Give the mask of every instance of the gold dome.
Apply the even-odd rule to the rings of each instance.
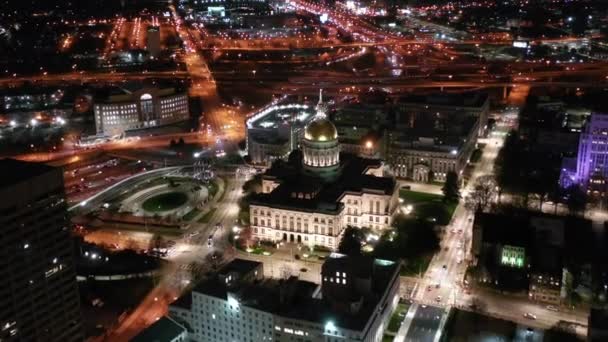
[[[331,123],[328,119],[324,118],[317,118],[312,121],[306,126],[304,136],[306,140],[321,142],[333,140],[337,139],[338,134],[336,129],[333,123]]]

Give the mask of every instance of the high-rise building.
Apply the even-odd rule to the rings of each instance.
[[[147,49],[151,56],[155,58],[159,56],[161,51],[160,32],[160,26],[150,26],[147,31]]]
[[[608,177],[608,114],[593,113],[589,118],[582,131],[579,138],[578,150],[576,161],[571,158],[563,158],[560,182],[563,187],[567,187],[574,184],[577,184],[587,191],[589,195],[605,195],[606,191],[606,180]]]
[[[579,145],[577,159],[576,177],[581,185],[586,185],[595,173],[605,178],[608,176],[608,115],[604,114],[595,113],[591,115],[589,120],[581,134],[579,140]]]
[[[15,341],[66,342],[83,340],[79,299],[73,255],[73,248],[69,231],[62,170],[42,164],[25,162],[9,159],[1,159],[0,164],[1,175],[0,183],[0,341]]]

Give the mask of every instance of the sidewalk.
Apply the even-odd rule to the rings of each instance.
[[[396,342],[400,342],[405,341],[405,338],[415,316],[418,309],[419,304],[415,303],[413,303],[410,307],[403,322],[400,327],[393,341]]]

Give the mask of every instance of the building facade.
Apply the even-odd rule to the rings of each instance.
[[[608,115],[595,113],[590,116],[588,121],[580,135],[578,150],[575,176],[574,181],[586,189],[593,185],[591,181],[604,185],[604,181],[608,176]],[[602,193],[605,193],[605,188],[603,189]]]
[[[223,269],[216,275],[196,286],[191,294],[184,295],[192,299],[178,299],[178,304],[169,306],[169,316],[189,326],[189,337],[194,341],[241,342],[279,341],[351,341],[378,342],[382,340],[383,332],[398,302],[399,276],[399,265],[389,261],[367,258],[354,259],[338,254],[332,254],[323,265],[321,285],[291,277],[279,280],[264,277],[262,263],[237,259],[224,267],[233,270],[228,272]],[[189,315],[187,324],[183,318]]]
[[[446,125],[440,130],[428,130],[417,127],[415,118],[410,121],[411,126],[403,126],[401,130],[387,131],[387,161],[395,177],[410,179],[418,182],[445,181],[448,172],[455,172],[458,176],[462,175],[464,169],[469,162],[472,154],[476,147],[479,131],[480,119],[473,117],[455,117],[450,114],[444,116],[445,120],[440,116],[434,115],[437,121],[433,123],[433,127],[440,127]]]
[[[84,340],[81,317],[79,298],[74,261],[72,241],[70,236],[65,197],[62,170],[41,164],[5,159],[0,161],[0,165],[3,175],[0,185],[0,224],[2,231],[0,239],[0,341],[55,341],[59,342],[80,341]]]
[[[189,119],[189,111],[188,96],[185,92],[183,93],[176,92],[174,88],[159,89],[155,88],[141,89],[132,93],[116,95],[112,95],[103,100],[96,101],[94,108],[95,121],[97,134],[104,134],[108,136],[123,135],[126,131],[150,128],[182,122]]]
[[[257,239],[278,242],[283,241],[300,243],[310,246],[319,245],[333,249],[337,248],[340,239],[346,226],[368,227],[378,230],[387,229],[392,223],[392,219],[398,205],[395,179],[383,176],[383,164],[377,160],[361,158],[351,155],[341,154],[336,128],[324,115],[319,115],[306,126],[302,143],[302,165],[280,170],[270,169],[263,177],[261,193],[252,200],[250,207],[250,219],[253,235]]]

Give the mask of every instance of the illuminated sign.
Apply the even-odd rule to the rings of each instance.
[[[526,41],[514,41],[513,43],[513,47],[522,48],[528,48],[528,42]]]
[[[520,268],[524,268],[525,254],[525,249],[521,247],[518,247],[506,245],[502,248],[501,259],[501,265],[506,266]]]
[[[216,15],[217,16],[224,17],[225,15],[225,8],[222,6],[210,6],[207,8],[208,14],[208,15],[212,16]]]

